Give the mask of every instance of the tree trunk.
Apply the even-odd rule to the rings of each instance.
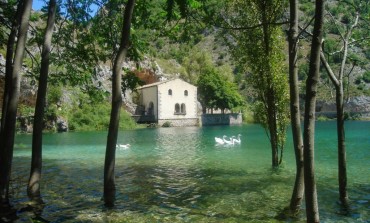
[[[299,97],[298,76],[297,58],[298,42],[298,0],[290,0],[290,21],[289,44],[289,73],[290,95],[290,101],[291,123],[296,164],[296,174],[294,187],[290,203],[290,211],[293,213],[297,213],[300,209],[304,194],[304,184],[303,151],[303,142],[301,130],[300,115]]]
[[[357,26],[359,19],[359,12],[357,12],[355,20],[353,24],[347,30],[344,36],[342,36],[343,46],[342,60],[338,77],[336,77],[328,62],[326,60],[325,55],[321,52],[321,60],[328,74],[330,79],[335,87],[336,91],[336,99],[337,121],[337,130],[338,164],[338,173],[339,195],[339,199],[344,208],[349,209],[347,187],[346,155],[345,140],[344,115],[344,99],[343,80],[348,53],[348,49],[353,30]]]
[[[344,107],[343,88],[343,84],[340,84],[339,89],[336,90],[336,97],[337,119],[337,124],[338,146],[338,172],[339,194],[339,198],[341,203],[344,207],[348,208],[349,204],[348,205],[347,183],[347,179],[346,156],[345,139],[344,120],[344,112],[343,105]]]
[[[32,0],[25,0],[22,6],[20,5],[17,7],[23,7],[21,15],[20,25],[18,33],[15,55],[14,56],[14,60],[11,77],[11,86],[9,90],[9,100],[4,124],[0,147],[0,154],[2,158],[0,166],[0,198],[1,206],[6,208],[10,206],[9,197],[9,187],[13,154],[15,132],[16,128],[16,117],[20,91],[20,83],[21,75],[20,75],[25,48],[26,41],[29,22],[30,13],[32,5]]]
[[[275,109],[275,99],[273,94],[273,89],[269,88],[268,91],[267,101],[268,109],[267,107],[268,116],[270,140],[271,149],[272,153],[272,167],[274,168],[278,168],[279,166],[278,142],[277,131],[277,121]]]
[[[2,115],[1,117],[0,134],[4,133],[3,127],[4,129],[5,123],[7,110],[9,99],[12,78],[11,76],[13,67],[14,45],[16,40],[16,36],[19,28],[19,24],[21,19],[21,13],[23,9],[23,2],[20,2],[19,6],[18,6],[10,32],[9,37],[7,43],[6,62],[5,81],[5,82],[3,98]],[[0,141],[2,140],[2,136],[0,136]],[[1,156],[0,156],[0,162],[1,160]]]
[[[269,86],[266,90],[267,110],[268,125],[270,137],[270,141],[272,156],[272,168],[279,168],[278,140],[277,133],[277,119],[276,115],[275,94],[274,86],[270,83],[266,84]],[[262,1],[261,3],[262,19],[263,26],[262,26],[264,42],[264,52],[266,58],[270,58],[271,49],[270,42],[270,38],[271,38],[269,30],[270,25],[268,21],[266,13],[268,7],[266,2]],[[269,77],[266,81],[270,82],[270,78],[272,78],[271,72],[270,65],[269,61],[266,61],[267,71],[269,73]]]
[[[8,197],[8,190],[9,182],[8,177],[9,159],[9,151],[6,150],[5,145],[5,125],[7,117],[8,108],[11,86],[12,88],[12,75],[13,65],[14,47],[16,40],[17,33],[19,28],[19,24],[21,19],[21,15],[23,8],[23,2],[20,2],[17,8],[16,14],[11,28],[7,43],[6,62],[5,80],[4,89],[3,99],[1,120],[0,131],[0,203],[0,210],[6,211],[7,207],[9,207]]]
[[[115,196],[115,178],[114,174],[115,164],[115,155],[118,133],[119,124],[120,112],[122,101],[121,76],[122,64],[126,56],[128,50],[130,33],[131,21],[132,16],[135,3],[135,0],[129,0],[127,3],[124,14],[124,21],[122,29],[120,47],[113,66],[112,88],[112,108],[111,112],[109,129],[107,141],[106,153],[105,157],[104,176],[104,199],[105,205],[109,207],[114,206]]]
[[[306,210],[307,222],[319,222],[319,217],[316,184],[314,173],[314,147],[315,125],[315,113],[316,105],[317,85],[319,76],[320,60],[320,55],[323,32],[324,0],[316,0],[315,16],[315,20],[313,32],[313,36],[311,46],[311,51],[308,77],[306,83],[306,96],[305,107],[304,130],[304,174],[305,192]]]
[[[42,140],[43,120],[44,114],[45,100],[47,88],[47,83],[49,68],[49,62],[52,36],[53,32],[56,12],[56,0],[50,0],[49,4],[48,13],[48,19],[46,28],[42,53],[41,66],[37,96],[34,119],[33,129],[32,152],[32,159],[31,164],[30,177],[28,183],[27,193],[30,199],[35,201],[42,202],[41,198],[40,189],[40,183],[42,164]]]

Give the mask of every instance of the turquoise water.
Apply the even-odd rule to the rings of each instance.
[[[112,209],[105,209],[101,200],[103,188],[103,169],[107,132],[96,132],[44,134],[44,162],[41,191],[46,205],[42,210],[38,210],[36,219],[54,222],[305,222],[304,212],[295,219],[282,219],[277,217],[289,203],[295,175],[295,164],[289,131],[282,169],[276,172],[271,170],[271,154],[268,140],[264,131],[259,125],[248,124],[240,126],[229,126],[144,129],[120,132],[118,141],[122,144],[131,143],[131,149],[117,149],[116,158],[116,178],[117,196],[116,207]],[[320,215],[322,222],[370,222],[370,122],[346,122],[348,168],[348,185],[351,202],[351,212],[344,216],[338,204],[337,180],[336,139],[335,122],[317,122],[315,159]],[[13,204],[19,209],[17,222],[30,222],[36,214],[23,208],[27,206],[26,186],[30,162],[31,135],[17,135],[15,148],[11,189]],[[215,145],[214,137],[230,136],[241,133],[242,144],[228,147]]]

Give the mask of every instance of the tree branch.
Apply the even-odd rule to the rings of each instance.
[[[339,83],[340,84],[337,78],[331,68],[325,57],[324,53],[322,52],[320,52],[320,59],[326,70],[329,76],[329,77],[334,85],[337,87],[339,87]]]
[[[314,17],[312,17],[308,24],[303,28],[300,26],[299,25],[299,29],[301,29],[300,33],[298,33],[297,39],[299,39],[299,38],[302,34],[304,32],[308,34],[312,37],[312,33],[308,32],[307,29],[309,25],[312,25],[310,24],[314,21]]]

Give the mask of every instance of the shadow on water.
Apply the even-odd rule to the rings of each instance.
[[[65,222],[277,222],[305,222],[304,210],[296,217],[280,215],[289,202],[294,181],[294,169],[288,163],[289,156],[294,157],[287,149],[287,165],[279,171],[271,171],[268,165],[270,153],[261,148],[265,148],[265,140],[258,137],[261,133],[258,128],[225,128],[202,128],[146,130],[127,132],[120,138],[122,143],[129,143],[133,145],[131,150],[117,150],[116,168],[116,206],[112,208],[105,208],[102,202],[104,153],[106,135],[93,134],[91,138],[82,134],[72,135],[66,146],[62,142],[46,145],[41,190],[42,198],[46,205],[39,211],[27,208],[28,202],[26,191],[30,161],[30,148],[19,148],[14,158],[11,189],[13,206],[17,210],[15,222],[30,222],[30,218],[36,221]],[[343,211],[337,203],[338,194],[335,165],[336,150],[327,135],[323,135],[318,147],[317,181],[320,217],[323,222],[368,222],[370,214],[370,184],[364,180],[368,174],[368,166],[354,164],[367,162],[367,150],[351,152],[351,148],[358,148],[357,144],[348,146],[351,178],[348,185],[351,207],[349,212]],[[214,147],[214,136],[226,131],[230,135],[242,132],[245,144],[229,148]],[[86,146],[83,141],[90,141]],[[67,141],[67,135],[63,135]]]
[[[239,170],[229,170],[214,168],[185,168],[181,167],[171,168],[148,165],[117,166],[116,175],[117,198],[115,208],[104,208],[102,199],[102,177],[102,168],[95,168],[87,170],[83,168],[59,166],[56,161],[46,159],[45,163],[52,163],[54,169],[45,174],[43,178],[42,194],[46,205],[34,206],[30,205],[26,196],[25,187],[28,174],[23,174],[12,181],[12,196],[15,200],[17,212],[12,219],[16,222],[24,222],[26,218],[41,222],[99,221],[148,222],[166,220],[174,222],[198,221],[213,222],[244,222],[253,221],[268,222],[272,220],[284,222],[304,222],[304,212],[295,218],[280,215],[283,209],[289,202],[291,188],[286,185],[290,178],[284,171],[278,172],[267,169],[262,172]],[[339,206],[332,198],[337,196],[336,187],[322,183],[318,185],[320,206],[325,206],[326,212],[319,211],[322,219],[341,219],[340,215],[345,214],[348,221],[360,218],[364,213],[359,212],[359,206],[368,205],[370,192],[369,185],[358,185],[363,193],[355,196],[351,206],[351,211],[343,213]]]
[[[171,168],[152,165],[132,165],[124,167],[118,165],[116,169],[116,183],[117,191],[116,206],[112,208],[104,208],[102,199],[102,167],[86,169],[82,166],[74,166],[68,167],[58,164],[58,160],[45,160],[44,162],[54,167],[44,174],[41,187],[42,198],[45,202],[45,206],[31,206],[26,195],[27,171],[18,169],[12,182],[12,198],[16,205],[18,222],[23,222],[27,219],[34,219],[41,222],[89,221],[109,221],[148,222],[167,219],[179,222],[186,221],[228,222],[233,221],[242,222],[254,220],[268,221],[274,218],[279,211],[281,205],[286,203],[287,199],[281,193],[285,187],[287,176],[274,173],[269,170],[264,173],[240,170],[229,170],[213,168],[200,169],[196,168],[172,167]],[[16,161],[27,162],[28,158],[18,157]]]

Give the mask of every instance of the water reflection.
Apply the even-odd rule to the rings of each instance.
[[[188,222],[248,222],[252,221],[263,222],[304,222],[304,213],[296,219],[274,219],[289,202],[294,178],[294,169],[293,154],[288,145],[284,167],[278,172],[272,172],[270,168],[270,151],[263,130],[258,127],[249,125],[234,127],[187,128],[163,128],[121,132],[119,137],[120,143],[131,143],[131,148],[127,150],[117,150],[116,171],[117,201],[115,207],[111,209],[104,208],[102,200],[103,167],[106,133],[82,134],[69,133],[64,135],[65,147],[59,142],[54,146],[51,139],[47,139],[41,188],[42,197],[46,205],[38,215],[26,210],[18,213],[16,222],[28,222],[31,217],[39,216],[52,222]],[[349,193],[352,201],[350,215],[343,216],[336,202],[338,198],[335,162],[336,153],[332,153],[327,143],[318,141],[317,172],[320,212],[321,219],[326,222],[366,222],[369,217],[370,200],[369,169],[363,162],[368,162],[368,150],[360,150],[367,146],[363,144],[355,151],[363,156],[349,153],[350,170],[359,170],[360,176],[350,171],[349,180]],[[13,167],[12,198],[18,211],[27,206],[26,185],[28,177],[30,161],[30,146],[26,143],[21,141],[22,148],[16,148]],[[214,147],[214,136],[226,131],[230,135],[243,134],[243,141],[241,145],[226,149]],[[335,134],[325,129],[324,139]],[[348,141],[348,150],[353,151],[352,142]],[[359,164],[352,161],[356,157],[361,157]]]

